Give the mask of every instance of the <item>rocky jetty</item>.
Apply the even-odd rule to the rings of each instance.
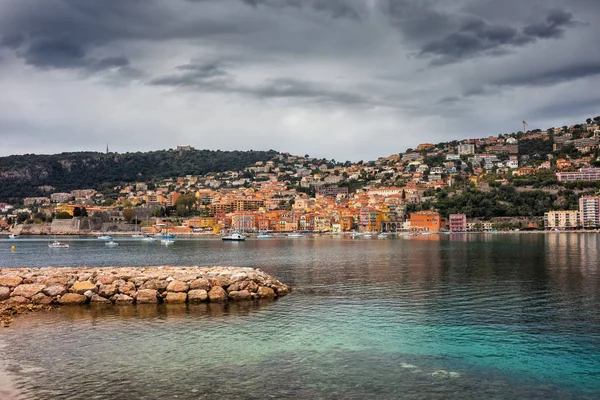
[[[41,305],[80,305],[90,303],[99,303],[123,305],[134,304],[171,303],[185,303],[247,301],[264,298],[274,298],[284,296],[290,292],[290,288],[273,277],[258,269],[237,267],[181,267],[162,266],[158,267],[118,267],[100,268],[92,267],[0,268],[0,310],[16,310],[16,306]],[[32,307],[20,307],[26,310]]]

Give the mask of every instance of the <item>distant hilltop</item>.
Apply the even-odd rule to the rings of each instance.
[[[74,152],[51,155],[41,155],[29,154],[0,157],[0,201],[12,202],[26,197],[41,196],[53,191],[68,191],[89,187],[98,188],[104,185],[113,186],[123,182],[148,181],[190,175],[202,175],[213,172],[221,172],[229,170],[241,170],[260,161],[265,162],[280,154],[274,150],[264,151],[226,151],[196,150],[190,146],[179,146],[174,150],[165,150],[146,152],[124,153]]]

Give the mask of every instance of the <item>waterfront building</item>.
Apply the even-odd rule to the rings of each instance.
[[[467,222],[466,215],[464,214],[450,214],[449,217],[449,230],[452,232],[463,232],[467,230]]]
[[[439,232],[444,225],[443,219],[441,218],[439,213],[432,211],[421,211],[421,212],[410,213],[410,230],[414,232]]]
[[[565,229],[574,228],[580,225],[580,214],[579,210],[561,210],[557,211],[552,211],[544,213],[544,227],[547,229]]]
[[[580,225],[585,228],[596,228],[600,226],[600,197],[587,196],[579,198],[579,203]]]

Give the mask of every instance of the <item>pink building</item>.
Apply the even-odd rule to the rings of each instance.
[[[452,232],[465,232],[467,229],[467,224],[466,215],[464,214],[450,214],[449,217],[449,230]]]

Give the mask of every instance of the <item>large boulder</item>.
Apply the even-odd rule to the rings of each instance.
[[[235,291],[229,292],[229,299],[234,300],[249,300],[252,298],[252,294],[247,290],[242,290],[240,291]]]
[[[259,298],[274,298],[276,294],[275,295],[275,291],[271,288],[262,286],[258,288],[257,294]]]
[[[169,283],[166,289],[169,292],[187,292],[189,289],[189,285],[186,283],[182,281],[178,281],[174,280]]]
[[[188,292],[188,299],[190,303],[198,303],[206,301],[208,298],[208,292],[204,289],[193,289]]]
[[[187,293],[181,292],[168,292],[164,300],[168,303],[175,303],[173,304],[180,303],[185,303],[187,299]]]
[[[66,305],[76,305],[83,304],[87,303],[88,299],[87,297],[82,294],[72,293],[66,293],[58,300],[59,304]]]
[[[112,274],[108,275],[101,275],[96,278],[96,283],[98,283],[102,285],[109,285],[113,283],[117,278],[117,276]]]
[[[10,296],[10,289],[7,287],[0,287],[0,301],[8,299]]]
[[[134,296],[136,292],[136,287],[134,283],[132,282],[126,282],[118,286],[119,293],[124,294],[130,297]]]
[[[58,284],[52,284],[54,285],[45,288],[41,291],[46,295],[52,297],[61,296],[67,292],[66,288],[64,285]]]
[[[89,281],[78,281],[73,284],[71,288],[72,293],[83,294],[88,291],[92,291],[93,293],[97,292],[97,288],[95,284]]]
[[[158,291],[154,289],[141,289],[137,292],[137,296],[136,301],[138,304],[153,303],[157,303],[158,299],[157,298]]]
[[[21,277],[17,276],[5,275],[7,276],[0,276],[0,286],[11,287],[15,287],[19,285],[24,281]]]
[[[45,305],[51,304],[53,300],[52,297],[46,296],[46,295],[42,293],[37,293],[39,294],[34,295],[31,299],[34,304],[38,304]]]
[[[22,296],[31,299],[35,295],[41,292],[46,286],[42,284],[23,284],[14,288],[12,296]]]
[[[108,304],[112,301],[108,299],[97,294],[93,294],[90,299],[91,302],[94,303]]]
[[[220,286],[215,286],[211,288],[212,289],[208,292],[208,296],[211,302],[223,302],[227,300],[227,292]]]
[[[190,290],[202,289],[206,291],[210,290],[210,282],[206,279],[202,278],[194,280],[190,284]]]
[[[5,303],[14,304],[28,304],[32,301],[31,300],[25,297],[21,296],[14,296],[5,301],[7,302]]]
[[[131,304],[134,302],[134,298],[125,294],[124,294],[121,293],[114,296],[113,299],[116,305],[117,304],[123,305],[126,304]]]
[[[108,285],[101,285],[99,288],[98,294],[102,296],[107,298],[111,298],[113,296],[117,293],[117,289],[116,285],[112,284]]]

